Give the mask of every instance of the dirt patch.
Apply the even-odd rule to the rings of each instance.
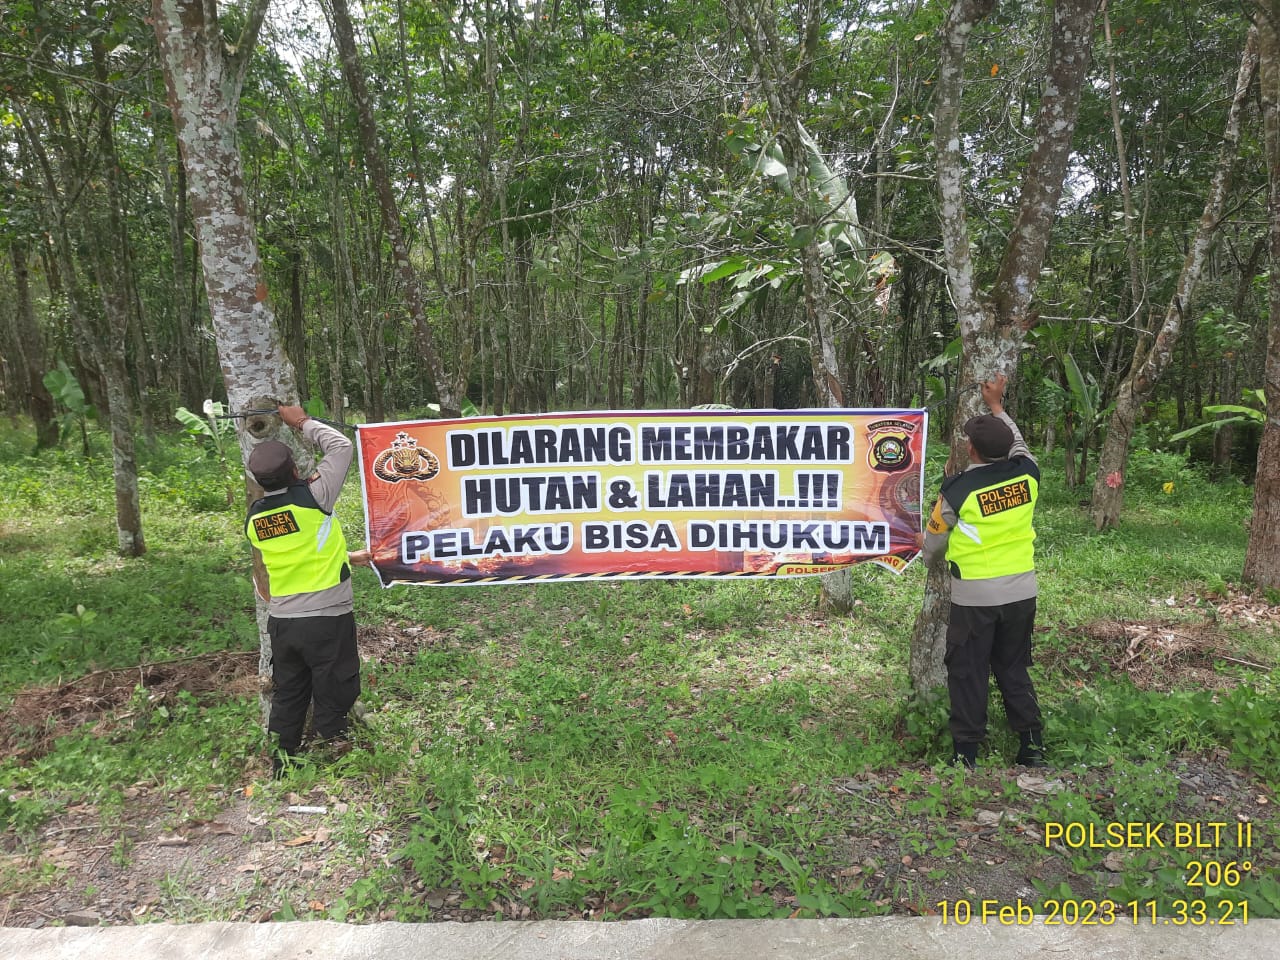
[[[982,767],[965,777],[965,788],[978,788],[984,794],[976,803],[956,794],[945,776],[921,765],[901,769],[914,779],[910,790],[889,772],[868,774],[835,784],[848,808],[847,866],[837,874],[864,888],[877,902],[900,914],[936,914],[940,900],[994,900],[1004,904],[1036,901],[1047,890],[1061,890],[1064,883],[1079,898],[1104,898],[1121,879],[1129,854],[1110,850],[1068,850],[1056,842],[1046,845],[1043,805],[1047,798],[1067,791],[1089,798],[1096,813],[1109,820],[1124,822],[1134,818],[1114,801],[1107,770],[1025,770],[1021,768]],[[1177,793],[1169,798],[1169,823],[1255,823],[1255,845],[1249,852],[1254,876],[1271,876],[1280,864],[1280,854],[1264,840],[1274,801],[1266,787],[1213,756],[1183,755],[1170,761]],[[1157,862],[1141,865],[1139,874],[1162,868],[1180,868],[1206,851],[1178,851],[1171,848],[1155,851]]]
[[[512,890],[482,910],[469,907],[458,888],[425,886],[406,861],[396,862],[407,824],[367,817],[381,808],[380,787],[345,782],[304,793],[275,794],[251,788],[171,791],[142,783],[128,789],[124,808],[105,812],[87,804],[69,807],[41,827],[36,837],[0,856],[0,880],[9,892],[0,905],[0,926],[40,927],[51,923],[124,924],[148,921],[318,919],[332,916],[366,920],[397,920],[397,911],[345,914],[354,883],[377,876],[403,890],[399,903],[420,920],[543,919],[535,902]],[[1035,770],[982,765],[957,785],[950,772],[912,763],[815,786],[805,792],[846,826],[813,855],[836,890],[862,889],[868,899],[896,915],[937,914],[939,901],[1031,902],[1066,883],[1077,898],[1104,897],[1127,870],[1125,852],[1073,850],[1044,842],[1045,799],[1064,790],[1088,798],[1100,817],[1117,821],[1131,819],[1111,793],[1109,769]],[[1190,822],[1256,822],[1253,869],[1259,877],[1280,869],[1280,852],[1266,840],[1275,803],[1269,791],[1248,775],[1227,767],[1217,756],[1184,755],[1168,761],[1176,779],[1165,817]],[[1180,868],[1196,853],[1169,849],[1134,869],[1143,876],[1158,868]],[[599,916],[601,909],[633,918],[645,915],[593,896],[583,900],[583,917]],[[783,891],[774,895],[781,908],[795,901]],[[348,810],[367,812],[358,823],[347,821]],[[197,817],[194,809],[217,810]]]
[[[94,722],[96,732],[105,733],[128,716],[122,714],[140,685],[146,691],[152,704],[169,703],[183,690],[199,697],[233,698],[253,695],[258,689],[259,654],[255,652],[221,652],[123,669],[97,671],[62,684],[25,690],[16,695],[12,706],[0,713],[0,757],[28,761],[46,754],[56,739],[85,724]]]
[[[261,922],[288,912],[298,916],[327,909],[349,886],[386,858],[391,837],[374,832],[363,838],[363,864],[348,854],[339,826],[347,803],[335,801],[321,789],[257,801],[250,790],[211,791],[204,796],[139,784],[127,789],[125,807],[105,813],[90,805],[72,806],[43,826],[35,843],[0,857],[0,878],[10,871],[27,879],[0,905],[0,925],[39,927],[51,922],[85,925],[133,923],[142,921],[219,919]],[[219,810],[211,819],[192,817],[190,809],[213,806]]]
[[[329,917],[365,920],[402,919],[395,909],[366,910],[359,904],[359,884],[403,889],[398,908],[416,920],[483,920],[495,917],[542,918],[536,900],[517,889],[482,910],[470,906],[457,886],[425,887],[407,860],[398,859],[412,824],[388,815],[386,791],[398,789],[394,780],[370,783],[338,778],[302,796],[243,786],[270,776],[261,757],[246,769],[240,790],[218,787],[172,790],[141,782],[126,789],[124,805],[103,810],[88,804],[69,806],[21,839],[11,831],[0,847],[0,926],[41,926],[52,923],[120,924],[156,920],[261,920]],[[840,890],[860,889],[875,903],[897,914],[934,913],[942,900],[1031,900],[1066,883],[1080,898],[1107,892],[1127,870],[1122,858],[1099,853],[1086,859],[1043,844],[1045,798],[1060,790],[1083,796],[1099,816],[1122,822],[1133,818],[1111,791],[1117,776],[1109,769],[1028,772],[984,764],[956,790],[952,774],[917,763],[806,787],[817,807],[841,826],[813,856],[814,869]],[[64,685],[26,692],[0,722],[0,749],[11,756],[34,756],[33,729],[51,741],[56,731],[92,722],[105,731],[126,720],[137,683],[158,699],[187,690],[199,696],[252,696],[257,690],[257,653],[247,651],[89,675]],[[1168,621],[1104,621],[1074,630],[1068,649],[1045,650],[1045,658],[1103,660],[1147,686],[1230,684],[1214,665],[1231,654],[1227,639],[1210,625]],[[1167,816],[1189,821],[1243,822],[1274,823],[1274,798],[1258,780],[1227,767],[1222,753],[1169,758],[1177,787]],[[408,664],[426,650],[451,646],[455,639],[430,627],[389,623],[360,628],[360,655],[381,665]],[[1260,843],[1253,853],[1259,875],[1280,869],[1280,853]],[[597,897],[583,900],[584,916],[626,909]],[[1158,867],[1183,865],[1170,850]],[[26,739],[13,739],[17,723],[27,724]],[[1129,870],[1150,875],[1151,866]]]
[[[1047,669],[1068,673],[1105,667],[1113,674],[1124,673],[1140,689],[1167,691],[1177,689],[1232,689],[1251,673],[1270,671],[1270,665],[1256,662],[1238,654],[1230,638],[1211,624],[1192,621],[1158,620],[1100,620],[1066,631],[1072,639],[1066,648],[1047,647],[1037,652],[1037,658]],[[1218,664],[1230,668],[1230,672],[1219,671]]]
[[[375,662],[384,667],[401,666],[415,659],[421,650],[448,645],[448,636],[432,627],[418,624],[400,624],[390,622],[379,624],[358,626],[358,646],[362,660]]]
[[[1262,629],[1272,633],[1280,632],[1280,605],[1269,603],[1264,597],[1228,586],[1223,595],[1193,595],[1184,599],[1182,606],[1201,609],[1207,608],[1216,619],[1252,628]]]
[[[0,759],[13,758],[26,762],[44,756],[57,738],[91,722],[97,734],[104,735],[132,716],[125,709],[141,684],[153,705],[171,704],[175,695],[184,690],[201,698],[224,699],[256,695],[260,688],[258,651],[212,653],[123,669],[97,671],[58,685],[28,689],[17,694],[11,707],[0,711]],[[411,662],[421,650],[446,644],[445,635],[429,627],[389,623],[358,627],[358,642],[361,658],[389,668]]]

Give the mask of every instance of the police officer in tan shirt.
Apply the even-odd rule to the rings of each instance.
[[[1021,737],[1016,763],[1029,766],[1044,766],[1041,712],[1028,671],[1038,589],[1034,565],[1034,513],[1040,478],[1039,469],[1014,421],[1005,413],[1002,402],[1006,380],[1003,374],[981,385],[982,398],[992,413],[972,418],[963,426],[969,445],[970,467],[945,479],[921,541],[926,564],[944,557],[951,574],[951,600],[945,656],[950,700],[950,723],[956,762],[973,768],[979,745],[986,739],[989,680],[994,673],[1011,728]]]

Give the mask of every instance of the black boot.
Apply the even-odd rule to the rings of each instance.
[[[978,744],[974,743],[970,743],[964,744],[953,741],[954,755],[952,762],[953,765],[959,765],[969,769],[975,769]]]
[[[273,779],[279,779],[283,777],[286,771],[292,764],[297,755],[298,750],[287,750],[277,747],[271,751],[272,767],[272,775]]]
[[[1016,758],[1016,764],[1028,767],[1039,768],[1049,766],[1044,758],[1042,732],[1038,730],[1020,732],[1021,746]]]

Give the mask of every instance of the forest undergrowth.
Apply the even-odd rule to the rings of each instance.
[[[166,438],[144,453],[140,480],[149,553],[134,561],[115,556],[110,456],[100,435],[89,458],[64,450],[29,458],[30,435],[6,431],[0,447],[0,925],[327,918],[352,921],[524,918],[746,917],[935,914],[965,903],[1027,904],[1040,911],[1100,900],[1177,921],[1198,903],[1221,919],[1280,916],[1276,790],[1280,785],[1279,600],[1239,585],[1252,491],[1237,481],[1213,483],[1177,455],[1136,451],[1123,525],[1100,535],[1049,461],[1037,527],[1041,591],[1034,674],[1046,717],[1052,769],[1012,768],[1016,747],[993,697],[991,742],[974,774],[946,766],[945,713],[907,707],[908,635],[922,596],[923,571],[854,570],[856,608],[847,618],[820,613],[817,580],[661,581],[381,591],[369,570],[355,572],[367,725],[354,752],[332,761],[315,752],[280,781],[271,781],[257,699],[257,636],[239,508],[227,508],[221,469],[190,439]],[[1169,844],[1107,849],[1069,842],[1123,823],[1165,824]],[[352,547],[363,539],[358,483],[353,477],[338,507]],[[1222,825],[1213,844],[1176,846],[1175,824]]]

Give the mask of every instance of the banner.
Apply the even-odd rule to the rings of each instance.
[[[917,553],[927,416],[922,410],[824,410],[715,410],[575,413],[359,425],[357,442],[370,551],[381,583],[467,584],[617,577],[797,576],[824,573],[867,560],[901,573]]]

